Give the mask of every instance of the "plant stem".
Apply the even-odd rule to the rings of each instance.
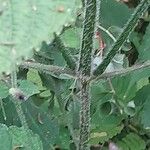
[[[83,30],[82,41],[80,51],[79,67],[78,69],[79,77],[81,85],[81,91],[80,95],[81,101],[80,122],[80,128],[79,143],[78,150],[88,150],[89,148],[88,144],[90,129],[90,107],[89,88],[89,82],[83,77],[88,76],[90,76],[91,72],[91,61],[93,50],[93,39],[95,30],[96,12],[96,0],[86,0],[85,3],[85,14],[84,19]]]
[[[76,65],[74,61],[70,55],[69,55],[68,51],[65,47],[60,38],[60,36],[59,38],[56,34],[55,36],[55,40],[54,40],[56,43],[58,49],[62,54],[62,55],[64,58],[66,62],[70,69],[74,70],[76,67]]]
[[[89,150],[88,142],[89,138],[90,130],[90,104],[89,89],[89,84],[85,81],[87,80],[82,80],[81,83],[81,104],[80,119],[80,130],[79,145],[78,149],[81,150]]]
[[[106,29],[103,27],[99,25],[98,24],[98,28],[105,32],[114,42],[116,42],[116,38],[111,34],[113,33],[111,33]]]
[[[122,76],[132,72],[135,71],[143,69],[150,68],[150,61],[148,61],[142,64],[138,65],[137,65],[130,67],[129,67],[125,69],[115,71],[107,73],[102,74],[99,76],[95,76],[91,77],[90,81],[93,80],[98,81],[96,80],[102,79],[106,79],[115,77],[120,76]]]
[[[96,0],[86,0],[85,7],[85,14],[83,27],[82,44],[81,42],[80,54],[79,67],[78,69],[82,75],[90,75],[91,69],[91,57],[93,49],[93,39],[95,28],[96,12]]]
[[[93,73],[95,75],[99,75],[103,73],[113,58],[119,50],[120,48],[126,40],[127,38],[134,28],[139,18],[142,14],[144,12],[145,12],[150,4],[148,1],[149,0],[142,0],[138,6],[135,10],[133,14],[130,19],[129,19],[122,32],[119,36],[116,41],[112,47],[112,48],[108,54],[104,59],[103,61],[97,68]]]
[[[3,101],[0,97],[0,103],[1,107],[4,120],[6,121],[7,118],[6,115],[3,103]]]
[[[22,101],[20,101],[13,96],[14,100],[13,102],[14,102],[18,116],[21,122],[22,127],[26,130],[27,138],[29,135],[29,128],[27,122],[26,123],[26,118],[22,109],[21,102]],[[11,80],[11,85],[12,83],[11,87],[17,90],[18,86],[17,85],[17,76],[16,69],[17,71],[16,66],[16,53],[14,49],[13,48],[12,53],[13,60],[12,65]],[[32,139],[30,138],[26,140],[29,142],[25,143],[25,147],[29,149],[30,150],[31,150],[31,145],[33,145]]]
[[[73,71],[69,69],[56,66],[50,65],[45,65],[40,63],[30,62],[25,62],[21,64],[20,63],[20,67],[25,68],[32,68],[37,70],[48,74],[55,73],[59,75],[62,74],[67,74],[71,76],[74,76],[75,75],[74,71]]]
[[[21,103],[23,103],[17,99],[16,100],[15,97],[13,102],[15,105],[18,116],[21,122],[21,124],[26,131],[28,137],[29,135],[28,134],[29,130],[28,123],[27,125],[26,118],[22,109]],[[17,88],[17,79],[16,68],[15,64],[13,64],[14,66],[11,74],[11,78],[12,88],[18,89]],[[26,147],[29,149],[30,149],[31,141],[33,140],[30,139],[26,141],[28,141],[28,143],[26,143]]]
[[[139,70],[146,68],[149,68],[150,66],[150,62],[148,61],[142,64],[137,65],[123,69],[107,73],[102,74],[98,76],[93,76],[89,78],[88,76],[85,76],[86,79],[92,81],[90,80],[95,80],[104,79],[111,78],[122,75],[125,75],[129,73],[134,71]],[[44,65],[43,68],[39,68],[39,63],[32,63],[32,62],[30,63],[26,62],[19,65],[23,68],[31,68],[36,69],[40,71],[45,72],[49,74],[50,74],[50,72],[58,73],[62,73],[67,74],[71,76],[76,79],[77,77],[74,72],[68,69],[65,69],[57,66],[48,65]],[[3,80],[5,81],[5,79],[0,79]],[[56,71],[54,68],[56,67]],[[60,69],[57,69],[58,68]],[[64,71],[61,71],[62,70]]]

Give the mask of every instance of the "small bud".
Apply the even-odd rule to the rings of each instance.
[[[26,96],[20,89],[16,88],[11,88],[10,87],[9,92],[13,97],[14,98],[18,100],[24,101],[28,99],[27,98]]]

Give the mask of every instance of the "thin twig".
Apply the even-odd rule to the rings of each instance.
[[[11,46],[11,47],[15,45],[15,43],[11,42],[0,42],[0,45],[3,46]]]
[[[105,32],[114,42],[116,42],[116,38],[114,37],[112,33],[111,33],[106,29],[103,27],[99,25],[98,24],[98,28]]]
[[[2,99],[0,97],[0,103],[2,111],[3,116],[5,121],[7,120],[5,119],[7,119],[5,110]]]
[[[148,61],[142,64],[133,66],[134,67],[129,67],[125,69],[115,71],[107,73],[102,74],[99,76],[95,76],[91,77],[90,82],[92,80],[96,80],[94,81],[101,79],[113,78],[114,77],[121,76],[125,75],[134,71],[143,69],[148,68],[150,67],[150,61]]]

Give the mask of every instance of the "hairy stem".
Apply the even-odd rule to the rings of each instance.
[[[19,65],[21,66],[19,67],[24,68],[32,68],[37,70],[48,74],[55,73],[59,75],[62,74],[67,74],[71,76],[74,76],[75,75],[74,71],[73,71],[69,69],[56,66],[50,65],[45,65],[40,63],[30,62],[25,62]]]
[[[80,54],[79,67],[78,69],[82,75],[90,75],[91,65],[91,58],[93,47],[93,37],[95,29],[96,12],[96,0],[88,0],[86,1],[85,10],[85,15],[83,29],[82,41],[81,45]]]
[[[29,130],[28,123],[27,125],[26,118],[22,109],[21,102],[22,101],[18,101],[20,100],[14,98],[14,101],[13,102],[15,105],[18,116],[21,122],[22,127],[26,130],[27,138],[29,135],[28,134]],[[16,68],[14,64],[13,70],[11,74],[11,78],[12,88],[17,89],[17,81]],[[30,146],[32,145],[31,141],[33,140],[31,139],[26,140],[29,142],[25,143],[26,148],[28,148],[30,150]]]
[[[70,69],[74,70],[76,67],[76,65],[74,61],[70,55],[69,55],[68,51],[65,47],[60,38],[60,36],[59,38],[56,34],[55,37],[55,41],[57,45],[57,47],[62,54],[62,55],[64,58],[66,62]]]
[[[115,71],[107,73],[102,74],[99,76],[95,76],[91,77],[90,81],[93,80],[97,81],[95,80],[106,79],[111,78],[119,76],[121,76],[131,73],[131,72],[143,69],[150,68],[150,61],[148,61],[142,64],[138,65],[137,65],[130,67],[129,67],[125,69]]]
[[[103,61],[93,73],[95,75],[99,75],[103,73],[113,58],[119,50],[120,48],[126,40],[127,38],[134,28],[139,18],[142,14],[144,12],[145,12],[149,5],[150,5],[148,1],[146,0],[142,0],[138,6],[135,10],[133,14],[130,19],[129,19],[122,32],[119,36],[116,41],[112,47],[112,48],[108,54],[104,59]]]
[[[88,81],[95,80],[104,79],[111,78],[122,75],[125,75],[129,73],[134,71],[139,70],[146,68],[150,68],[150,62],[148,61],[142,64],[137,65],[123,69],[107,73],[104,73],[98,76],[93,76],[91,77],[85,76],[85,79],[90,80]],[[40,69],[38,68],[39,64],[40,63],[30,63],[26,62],[28,63],[22,63],[21,66],[23,68],[31,68],[36,69],[42,72],[48,73],[52,72],[57,73],[62,73],[67,74],[71,76],[76,79],[77,77],[74,72],[68,69],[64,69],[60,67],[56,66],[49,65],[44,65],[44,68],[40,68]],[[0,79],[2,80],[6,82],[5,79]],[[56,67],[56,71],[54,68]]]
[[[79,143],[78,150],[88,150],[89,148],[88,144],[90,129],[90,107],[89,88],[89,84],[85,78],[83,77],[88,76],[90,76],[91,72],[91,58],[93,51],[93,39],[95,30],[96,12],[96,0],[86,0],[85,3],[85,14],[84,19],[83,30],[82,41],[80,51],[79,67],[78,69],[79,77],[81,85],[81,92],[80,96],[81,100],[80,122],[80,128]]]
[[[6,114],[3,103],[3,101],[0,97],[0,105],[1,107],[4,120],[6,121],[7,117],[6,118]]]
[[[90,104],[89,89],[89,84],[85,81],[87,80],[82,79],[81,82],[81,104],[80,119],[80,131],[79,144],[79,148],[77,149],[82,150],[89,150],[88,142],[89,138],[90,128]]]

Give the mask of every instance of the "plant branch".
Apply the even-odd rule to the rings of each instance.
[[[17,81],[16,64],[16,53],[15,49],[12,49],[12,54],[13,60],[12,65],[11,80],[11,89],[9,91],[12,96],[13,100],[14,98],[13,102],[15,105],[18,116],[21,122],[22,127],[26,130],[26,133],[28,137],[29,129],[28,124],[27,124],[25,115],[22,109],[21,102],[17,97],[18,93],[17,91],[18,89]],[[27,149],[28,148],[30,150],[30,146],[34,143],[31,142],[32,140],[33,139],[29,138],[27,143],[25,143]]]
[[[112,47],[112,48],[108,54],[104,59],[103,61],[97,68],[93,73],[95,75],[99,75],[103,73],[113,58],[119,50],[120,48],[126,40],[127,38],[134,28],[139,18],[142,14],[144,12],[145,12],[150,4],[147,0],[142,0],[138,6],[135,10],[133,14],[128,21],[124,28],[122,32],[119,36],[116,41]]]
[[[5,109],[3,103],[3,101],[0,97],[0,105],[1,107],[4,120],[6,121],[7,118],[6,115]]]
[[[113,33],[111,33],[106,29],[103,27],[99,25],[98,24],[98,28],[105,32],[114,42],[116,42],[116,38],[111,34]]]
[[[70,55],[69,54],[67,50],[61,40],[60,37],[58,37],[55,33],[55,41],[54,39],[55,43],[56,41],[57,47],[62,54],[62,55],[64,58],[66,62],[70,69],[74,70],[76,67],[76,65],[74,61]]]
[[[96,8],[97,10],[96,4],[96,0],[85,0],[85,12],[83,28],[82,41],[80,51],[79,67],[78,70],[79,77],[78,77],[81,84],[81,91],[80,95],[81,101],[80,120],[80,125],[79,144],[76,150],[89,150],[88,142],[89,138],[90,130],[90,107],[89,88],[89,84],[88,80],[83,77],[88,76],[90,76],[91,72],[91,58],[93,51],[93,40],[95,31],[96,13]]]
[[[51,65],[45,65],[40,63],[30,62],[24,62],[20,64],[20,67],[23,68],[32,68],[42,72],[44,72],[48,74],[55,73],[59,75],[62,74],[67,74],[74,77],[75,76],[75,72],[67,68],[60,67]]]
[[[88,76],[84,76],[84,78],[88,80],[89,79],[89,81],[103,79],[112,78],[118,76],[122,76],[134,71],[143,69],[148,68],[150,67],[150,61],[148,61],[142,64],[137,65],[130,67],[128,67],[128,68],[115,71],[107,73],[104,73],[98,76],[93,76],[89,78],[89,77]],[[66,69],[65,69],[61,67],[50,65],[44,65],[44,67],[42,63],[43,68],[40,68],[39,70],[39,64],[41,65],[40,63],[26,62],[25,62],[20,65],[23,68],[31,68],[36,69],[42,72],[46,72],[46,73],[50,74],[50,72],[55,73],[61,74],[61,73],[70,75],[71,76],[76,79],[77,78],[78,78],[72,70]],[[0,79],[3,80],[5,81],[5,79]]]
[[[90,75],[91,69],[91,57],[93,49],[93,40],[95,28],[96,14],[96,0],[86,0],[85,9],[85,14],[83,28],[82,41],[80,51],[79,67],[78,70],[83,75]]]
[[[137,65],[130,67],[129,67],[125,69],[115,71],[107,73],[102,74],[99,76],[95,76],[91,77],[90,82],[92,80],[96,80],[94,81],[101,79],[113,78],[114,77],[121,76],[125,75],[134,71],[143,69],[148,68],[150,67],[150,61],[148,61],[142,64],[138,65]]]

